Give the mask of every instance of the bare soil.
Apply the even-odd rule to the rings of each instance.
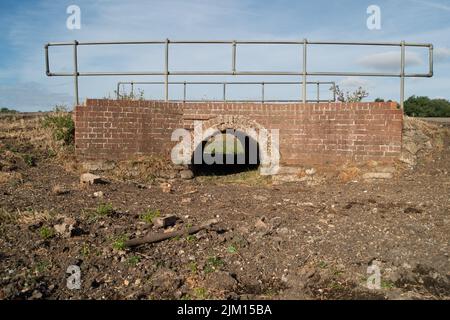
[[[88,186],[79,185],[80,174],[31,138],[37,123],[20,122],[16,127],[7,121],[0,124],[0,275],[0,299],[305,299],[450,299],[450,265],[449,250],[450,228],[450,137],[445,135],[440,148],[430,149],[418,159],[418,164],[412,170],[404,167],[390,179],[365,180],[358,177],[341,180],[339,173],[317,183],[298,182],[278,184],[251,172],[219,177],[197,177],[191,180],[172,180],[122,181],[107,177],[107,183]],[[221,221],[209,230],[131,249],[123,248],[123,240],[143,236],[149,232],[165,232],[193,226],[215,217]],[[175,227],[157,230],[149,220],[157,210],[162,214],[174,214],[179,218]],[[72,264],[81,268],[81,290],[68,290],[66,270]],[[377,265],[381,273],[380,289],[368,289],[368,265]],[[53,227],[68,217],[75,219],[74,230],[66,236],[57,233]]]

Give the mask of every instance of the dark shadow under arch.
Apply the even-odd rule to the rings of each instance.
[[[233,135],[240,144],[244,152],[242,153],[230,155],[230,153],[209,153],[222,160],[222,163],[216,163],[210,164],[206,163],[204,155],[206,146],[216,135],[230,133],[223,131],[215,134],[202,141],[202,143],[198,145],[191,157],[191,169],[195,176],[209,176],[213,175],[220,176],[239,173],[258,169],[260,164],[259,145],[257,141],[243,131],[235,130]],[[195,163],[195,153],[201,154],[201,163]]]

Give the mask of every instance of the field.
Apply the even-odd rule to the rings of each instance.
[[[285,183],[260,176],[254,171],[224,176],[207,176],[186,180],[163,178],[153,174],[124,174],[125,169],[101,173],[105,183],[90,185],[80,184],[81,167],[74,158],[70,147],[57,142],[48,128],[43,128],[39,117],[10,116],[0,118],[0,299],[345,299],[450,299],[450,262],[449,251],[450,229],[450,138],[447,124],[430,124],[417,120],[409,120],[405,129],[404,146],[414,154],[414,159],[397,163],[389,169],[391,179],[363,179],[363,171],[379,164],[369,163],[361,167],[348,164],[330,171],[320,168],[306,174],[307,179],[295,179]],[[218,219],[220,223],[199,232],[133,248],[124,247],[126,240],[143,236],[150,232],[163,233],[195,226],[213,218]],[[80,266],[81,288],[73,291],[67,287],[67,268],[71,265]],[[177,215],[178,221],[174,226],[159,230],[154,224],[155,218],[168,214]],[[369,266],[377,266],[381,274],[379,287],[370,290],[367,284],[373,273],[368,271]]]

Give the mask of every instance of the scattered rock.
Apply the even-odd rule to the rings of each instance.
[[[305,172],[307,175],[313,175],[317,172],[315,168],[309,168],[311,169],[306,169]]]
[[[172,192],[172,186],[171,184],[166,182],[162,182],[160,185],[160,187],[164,193],[168,193]]]
[[[156,292],[161,293],[165,292],[170,294],[180,287],[181,282],[176,273],[169,269],[164,268],[157,270],[154,274],[152,278],[152,285]]]
[[[178,218],[174,215],[164,215],[166,216],[157,217],[153,219],[153,223],[155,227],[162,228],[167,228],[167,227],[175,225],[176,222]]]
[[[103,198],[104,196],[103,192],[101,191],[97,191],[99,192],[94,192],[93,196],[94,194],[94,197],[100,198]]]
[[[78,222],[74,219],[69,217],[65,217],[62,223],[54,225],[54,228],[57,233],[63,237],[68,238],[72,236],[76,235],[79,230],[77,227],[78,226]]]
[[[209,273],[205,279],[205,283],[208,288],[215,291],[226,292],[231,292],[235,290],[236,290],[238,283],[236,279],[229,273],[224,271],[215,271],[217,272]]]
[[[158,176],[165,179],[175,179],[177,175],[178,172],[175,170],[160,170]]]
[[[80,183],[84,184],[88,184],[92,185],[94,184],[98,184],[102,183],[102,180],[100,176],[89,173],[85,173],[80,176]]]
[[[53,194],[60,195],[67,194],[69,191],[62,186],[60,185],[55,185],[54,187],[53,185],[52,192]]]
[[[191,203],[192,199],[193,198],[188,197],[186,198],[182,198],[181,203]]]
[[[255,227],[258,229],[267,229],[268,227],[267,223],[266,222],[265,223],[266,219],[267,218],[263,217],[259,219],[258,219],[256,223],[255,222]]]
[[[180,178],[185,180],[189,180],[194,178],[194,175],[192,171],[187,169],[185,170],[180,171]]]
[[[366,179],[391,179],[393,176],[394,175],[390,172],[370,172],[363,174],[363,178]]]
[[[268,198],[264,196],[260,195],[253,195],[253,197],[255,200],[262,201],[262,202],[267,200]]]

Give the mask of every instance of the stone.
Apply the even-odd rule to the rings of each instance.
[[[164,215],[166,216],[157,217],[153,219],[153,223],[155,227],[162,228],[167,228],[167,227],[175,225],[176,222],[178,218],[174,215]]]
[[[305,172],[307,175],[314,175],[316,173],[316,169],[312,168],[308,169],[306,169]]]
[[[160,184],[160,187],[164,193],[170,193],[172,190],[172,185],[170,183],[164,182]]]
[[[231,292],[237,289],[238,282],[237,281],[229,272],[221,271],[216,271],[208,274],[205,280],[205,283],[206,287],[215,291],[226,292]]]
[[[415,166],[417,161],[415,156],[406,152],[402,152],[402,153],[399,159],[402,162],[407,164],[411,166]]]
[[[180,287],[181,282],[176,273],[169,269],[163,268],[156,271],[153,276],[151,280],[152,286],[157,293],[165,293],[163,292],[169,293],[173,292]]]
[[[97,191],[99,192],[94,192],[94,197],[103,198],[104,195],[102,191]]]
[[[255,222],[255,227],[258,229],[267,229],[268,227],[267,223],[264,221],[266,220],[265,217],[261,217],[263,218],[258,219],[256,223]]]
[[[264,196],[260,195],[253,195],[253,197],[255,200],[263,202],[268,200],[268,198]]]
[[[159,177],[166,179],[172,179],[176,178],[177,174],[177,171],[175,170],[161,170],[158,175],[159,175]]]
[[[68,238],[74,235],[74,232],[78,223],[75,219],[68,217],[64,218],[64,219],[62,223],[54,225],[54,228],[57,233],[63,237]]]
[[[192,198],[188,197],[186,198],[182,198],[181,203],[191,203],[192,202]]]
[[[180,178],[184,180],[189,180],[194,178],[194,174],[193,174],[192,170],[189,170],[188,169],[180,171]]]
[[[370,173],[365,173],[363,176],[364,179],[391,179],[393,176],[393,174],[389,172],[368,172]]]
[[[94,184],[98,184],[102,182],[102,180],[100,176],[92,174],[93,173],[85,173],[80,176],[80,183],[93,185]]]

